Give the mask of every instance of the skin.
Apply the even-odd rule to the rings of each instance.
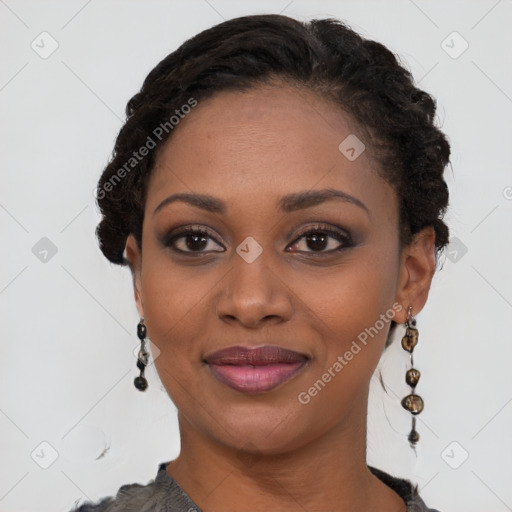
[[[406,511],[403,500],[369,471],[366,465],[366,416],[370,380],[383,351],[389,326],[389,321],[306,406],[296,397],[309,389],[366,328],[371,326],[396,303],[403,308],[392,318],[399,323],[405,322],[409,304],[415,316],[424,307],[435,267],[433,228],[429,227],[417,234],[410,245],[399,247],[398,200],[394,189],[376,173],[377,166],[367,150],[351,162],[337,149],[342,140],[358,131],[345,112],[313,93],[280,83],[241,92],[221,92],[202,102],[179,124],[169,141],[162,148],[148,186],[141,251],[132,235],[127,239],[126,256],[132,269],[136,305],[147,326],[148,336],[161,352],[155,363],[164,386],[177,408],[181,439],[181,454],[167,466],[167,471],[205,512],[328,510],[362,510]],[[203,361],[204,354],[233,345],[257,346],[271,343],[309,355],[308,364],[295,376],[268,392],[251,395],[240,393],[217,381]],[[291,212],[280,211],[278,202],[285,194],[329,188],[342,191],[360,200],[369,211],[351,202],[335,199]],[[225,211],[212,213],[182,201],[172,202],[152,213],[163,200],[175,193],[209,194],[225,202]],[[211,239],[190,246],[191,237],[175,240],[175,247],[197,253],[181,254],[160,240],[181,225],[209,228]],[[326,225],[338,233],[351,235],[353,245],[328,237],[323,247],[313,244],[302,233]],[[254,262],[248,264],[235,250],[250,235],[264,250]]]

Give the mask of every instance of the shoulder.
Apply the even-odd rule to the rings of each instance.
[[[136,484],[126,484],[120,487],[115,496],[106,497],[95,503],[91,502],[87,502],[69,512],[138,512],[153,498],[155,498],[155,486],[153,481],[146,485]]]
[[[392,489],[403,499],[406,504],[406,512],[442,512],[438,510],[428,507],[419,495],[418,486],[414,484],[410,481],[405,479],[393,476],[377,468],[368,466],[371,472]]]
[[[120,487],[115,496],[107,497],[96,503],[87,502],[68,512],[165,512],[169,511],[178,512],[201,511],[175,481],[167,474],[166,469],[167,461],[159,465],[156,477],[145,485],[137,483],[127,484]]]

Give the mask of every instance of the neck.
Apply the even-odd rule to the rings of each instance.
[[[167,466],[167,472],[204,512],[238,512],[242,510],[279,510],[284,512],[301,510],[392,510],[396,512],[405,511],[405,504],[399,496],[371,473],[366,464],[366,400],[353,408],[349,415],[322,436],[296,448],[282,453],[261,453],[256,445],[237,449],[205,435],[193,427],[182,414],[178,415],[181,437],[181,454]]]

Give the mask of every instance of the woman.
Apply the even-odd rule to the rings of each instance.
[[[195,36],[159,63],[127,106],[128,119],[118,135],[113,156],[98,184],[98,202],[103,216],[97,230],[102,252],[113,263],[130,265],[140,320],[137,330],[141,343],[135,387],[146,390],[147,338],[157,347],[156,369],[178,412],[182,451],[175,460],[161,463],[155,480],[146,485],[130,484],[100,503],[82,505],[78,511],[295,511],[299,510],[430,511],[411,482],[366,465],[366,416],[370,379],[397,323],[408,326],[401,344],[411,355],[418,338],[414,317],[425,306],[438,254],[448,242],[448,229],[442,219],[448,203],[448,190],[442,176],[451,150],[444,134],[434,124],[435,100],[414,86],[411,75],[383,45],[362,38],[337,20],[316,20],[305,24],[284,16],[266,15],[232,19]],[[402,403],[414,418],[424,405],[414,390],[420,373],[413,369],[406,373],[412,392]],[[419,439],[413,424],[409,440],[413,446]]]

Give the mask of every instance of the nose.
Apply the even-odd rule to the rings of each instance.
[[[269,260],[265,255],[265,250],[256,260],[249,263],[237,254],[234,254],[233,268],[226,275],[222,292],[217,300],[216,309],[217,316],[224,322],[240,324],[247,328],[254,329],[272,323],[281,323],[291,319],[293,311],[292,293],[275,268],[271,268]]]

